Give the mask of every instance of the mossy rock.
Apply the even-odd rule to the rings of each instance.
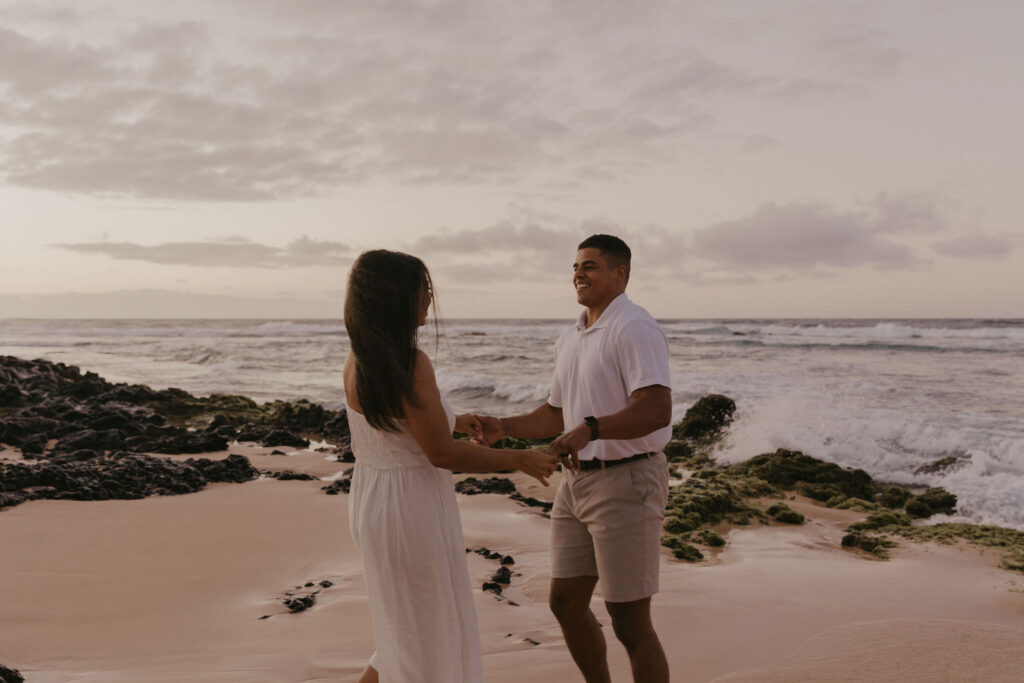
[[[687,410],[683,418],[673,428],[673,439],[680,440],[705,441],[713,439],[719,436],[724,428],[732,422],[736,407],[735,401],[723,395],[713,394],[701,398]]]
[[[885,507],[876,503],[859,498],[853,497],[848,497],[841,500],[830,500],[826,506],[837,509],[864,512],[884,511]]]
[[[861,533],[848,533],[841,541],[842,546],[858,548],[869,552],[880,559],[887,559],[889,556],[888,550],[899,545],[886,537]]]
[[[194,420],[204,423],[218,413],[241,423],[248,422],[258,423],[264,415],[257,403],[248,397],[239,395],[215,394],[203,398],[194,396],[180,389],[171,388],[156,393],[155,397],[148,403],[150,407],[169,421],[181,424]]]
[[[715,531],[711,529],[703,529],[696,534],[696,540],[705,545],[711,547],[723,547],[727,542]]]
[[[670,462],[686,461],[694,455],[694,449],[689,443],[677,440],[672,440],[664,447],[663,451]]]
[[[824,484],[801,481],[797,483],[796,490],[801,494],[807,497],[820,502],[826,502],[832,499],[840,498],[845,499],[846,497],[838,487],[832,484]]]
[[[865,520],[851,524],[848,528],[849,531],[854,531],[875,530],[888,527],[910,526],[912,520],[910,516],[890,511],[885,511],[872,514]]]
[[[662,536],[662,545],[671,549],[675,558],[689,562],[696,562],[702,560],[704,557],[700,550],[686,541],[688,540],[678,536]]]
[[[701,444],[699,448],[695,448],[690,442],[674,440],[669,442],[663,450],[669,462],[680,465],[692,470],[702,469],[712,466],[714,462],[709,452],[712,444]]]
[[[667,532],[673,534],[684,534],[693,531],[699,527],[701,523],[700,516],[695,513],[691,513],[683,515],[674,514],[667,516],[662,528]]]
[[[794,490],[800,482],[821,485],[830,485],[846,496],[873,500],[876,486],[870,476],[861,469],[850,470],[806,455],[801,452],[779,449],[774,453],[762,454],[730,468],[734,470],[766,481],[788,490]]]
[[[916,474],[935,474],[945,472],[958,467],[964,462],[964,458],[954,455],[950,455],[935,460],[919,467],[913,472]]]
[[[778,522],[789,524],[800,525],[805,522],[805,517],[801,514],[793,510],[786,504],[782,502],[778,502],[769,507],[765,512]]]
[[[894,509],[903,507],[911,496],[911,492],[902,487],[895,486],[891,486],[875,494],[875,501],[888,508]]]
[[[690,513],[698,516],[702,524],[713,524],[724,520],[733,521],[736,516],[748,519],[752,516],[760,517],[764,513],[745,502],[745,499],[778,494],[776,489],[764,481],[748,477],[725,476],[720,475],[706,478],[695,476],[671,489],[667,506],[667,512],[685,519]]]
[[[909,516],[896,514],[897,523],[880,526],[873,529],[878,533],[892,534],[917,542],[932,542],[949,545],[961,541],[984,547],[990,547],[1003,551],[1001,566],[1005,569],[1024,573],[1024,531],[988,525],[979,525],[963,523],[943,523],[932,525],[912,525]],[[869,519],[849,527],[850,535],[859,538],[871,536],[866,532],[872,530],[872,526],[864,527],[865,523],[874,525],[885,520],[880,517],[876,520]]]
[[[947,514],[954,514],[957,501],[956,496],[941,488],[930,488],[924,493],[913,497],[908,500],[905,507],[907,514],[916,518],[926,518],[938,513]]]

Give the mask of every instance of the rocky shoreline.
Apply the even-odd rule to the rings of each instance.
[[[37,499],[98,500],[139,498],[154,495],[174,495],[199,491],[211,482],[245,482],[261,474],[240,454],[221,459],[193,458],[179,462],[153,454],[194,454],[226,451],[230,441],[254,442],[267,447],[309,448],[309,437],[333,442],[340,461],[351,461],[347,419],[344,411],[331,411],[305,401],[258,404],[244,396],[217,394],[200,398],[178,389],[154,390],[144,385],[111,384],[97,375],[65,364],[0,356],[0,444],[19,449],[25,461],[0,463],[0,509]]]
[[[0,461],[0,509],[37,499],[95,500],[128,499],[195,492],[214,482],[246,482],[261,475],[244,456],[174,460],[153,454],[190,454],[224,452],[232,441],[307,449],[311,440],[330,441],[339,461],[352,462],[347,415],[306,401],[257,403],[244,396],[219,394],[199,398],[179,389],[154,390],[146,386],[110,383],[93,373],[60,363],[1,356],[0,361],[0,444],[19,449],[24,461]],[[696,402],[673,428],[673,437],[665,450],[673,477],[681,480],[670,492],[662,542],[678,560],[701,561],[707,551],[725,545],[729,525],[803,524],[804,518],[785,502],[799,495],[833,508],[864,512],[867,518],[849,526],[841,544],[884,560],[898,538],[946,543],[961,541],[1003,550],[1003,568],[1024,572],[1024,532],[989,526],[965,524],[917,525],[914,521],[956,511],[956,496],[938,487],[925,490],[880,484],[862,470],[849,470],[796,451],[777,450],[728,467],[715,464],[713,453],[734,419],[736,405],[728,396],[709,395]],[[472,477],[459,481],[456,489],[462,494],[498,493],[547,514],[551,502],[521,495],[507,478],[492,476],[482,480]],[[349,477],[345,475],[321,488],[328,494],[348,493]],[[506,438],[499,447],[526,448],[537,443]],[[285,471],[267,474],[281,480],[310,477]]]

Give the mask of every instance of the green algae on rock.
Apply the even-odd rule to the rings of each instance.
[[[791,509],[788,505],[783,502],[779,502],[770,506],[765,512],[778,522],[789,524],[799,525],[805,523],[805,516]]]
[[[884,539],[892,547],[897,545],[888,540],[886,534],[898,536],[917,542],[933,542],[945,545],[951,545],[961,540],[974,545],[999,549],[1003,551],[1001,567],[1008,570],[1024,573],[1024,532],[1001,527],[963,523],[941,523],[933,525],[912,525],[909,516],[900,515],[894,523],[883,525],[884,519],[869,519],[849,527],[850,536],[856,536],[859,541],[869,543],[873,540]],[[848,545],[844,537],[844,545]],[[870,530],[874,535],[866,532]]]
[[[852,547],[867,551],[880,559],[889,559],[888,549],[898,546],[897,544],[884,535],[875,535],[860,533],[849,533],[841,540],[841,545],[845,547]]]
[[[701,398],[687,410],[683,417],[673,428],[672,438],[663,451],[670,462],[682,464],[691,469],[700,469],[714,464],[710,454],[732,420],[737,404],[730,398],[716,393]]]

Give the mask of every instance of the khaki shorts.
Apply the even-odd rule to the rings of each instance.
[[[602,469],[575,473],[567,471],[557,492],[551,513],[551,549],[552,577],[557,578],[599,576],[599,590],[607,602],[630,602],[649,597],[658,591],[662,524],[668,492],[668,473],[666,457],[660,452],[646,459]]]

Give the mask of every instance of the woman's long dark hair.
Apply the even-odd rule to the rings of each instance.
[[[413,372],[416,354],[419,323],[423,294],[433,290],[430,274],[422,260],[408,254],[386,250],[372,250],[361,254],[350,269],[344,314],[344,321],[355,358],[357,391],[361,411],[370,425],[384,431],[400,431],[394,420],[404,416],[403,400],[416,404],[413,388]]]

